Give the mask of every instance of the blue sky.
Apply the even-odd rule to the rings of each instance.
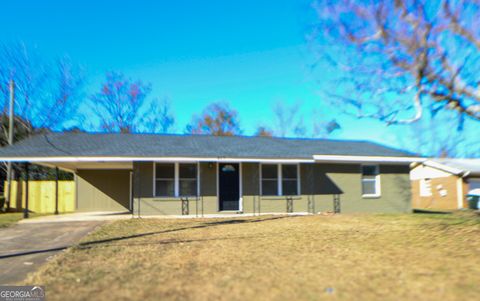
[[[152,96],[170,99],[177,121],[177,131],[181,132],[194,113],[198,113],[208,104],[215,101],[227,101],[238,110],[245,134],[252,134],[258,124],[269,124],[272,119],[272,107],[276,102],[301,103],[306,125],[310,125],[313,111],[317,112],[316,118],[327,120],[336,119],[343,129],[333,134],[332,138],[349,139],[367,139],[398,147],[404,146],[398,139],[399,134],[404,128],[386,126],[382,123],[370,120],[359,120],[342,114],[337,110],[328,106],[321,95],[322,85],[321,71],[313,79],[308,67],[313,58],[305,38],[315,17],[308,1],[301,0],[281,1],[116,1],[3,1],[0,19],[0,42],[23,41],[50,58],[66,55],[85,68],[88,76],[87,93],[96,92],[106,71],[114,70],[122,72],[129,77],[152,83]]]

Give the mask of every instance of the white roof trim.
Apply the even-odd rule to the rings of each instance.
[[[203,162],[250,162],[281,163],[285,162],[298,163],[313,163],[314,159],[280,159],[258,158],[239,158],[217,157],[82,157],[60,156],[58,157],[19,157],[15,158],[9,157],[4,158],[0,157],[0,161],[9,162],[120,162],[143,161],[170,162],[190,162],[194,161]]]
[[[422,163],[426,166],[427,166],[441,170],[455,175],[468,175],[469,172],[464,172],[463,170],[452,167],[436,162],[430,160],[426,160],[426,161]]]
[[[144,161],[169,162],[190,162],[194,161],[203,162],[245,162],[276,163],[305,163],[324,162],[347,163],[403,163],[422,162],[426,159],[415,157],[393,157],[371,156],[350,156],[328,155],[314,155],[312,159],[308,159],[256,158],[240,158],[218,157],[108,157],[104,156],[80,157],[69,156],[47,157],[18,157],[14,158],[10,157],[0,157],[0,161],[9,162],[121,162]]]
[[[405,163],[422,162],[426,160],[425,158],[415,157],[397,157],[375,156],[352,156],[330,155],[314,155],[313,157],[316,162],[322,162],[322,161],[326,162],[347,163]]]

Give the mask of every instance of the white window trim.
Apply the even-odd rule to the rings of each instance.
[[[360,170],[361,176],[361,181],[362,197],[365,198],[377,198],[381,196],[381,185],[380,168],[379,164],[362,164],[360,168],[362,169]],[[377,173],[377,175],[375,177],[375,189],[376,193],[374,194],[363,194],[363,167],[365,166],[375,166]]]
[[[180,195],[179,186],[180,185],[179,168],[180,164],[196,164],[197,170],[196,176],[197,192],[197,196],[199,196],[200,188],[200,169],[199,162],[157,162],[153,161],[153,198],[171,198],[190,197],[194,197],[194,195],[184,196]],[[174,164],[174,196],[158,196],[156,192],[156,179],[157,181],[156,172],[156,163],[169,164]]]
[[[300,196],[301,194],[301,189],[300,191],[301,186],[300,169],[300,164],[298,163],[279,163],[275,164],[269,163],[260,163],[259,166],[260,170],[259,172],[260,178],[259,176],[260,196],[263,197],[270,197],[266,195],[263,195],[262,182],[263,178],[262,173],[262,166],[265,165],[276,165],[277,167],[277,195],[270,195],[273,196],[289,196],[287,195],[283,195],[283,183],[282,166],[285,165],[296,165],[297,169],[297,194],[291,196]]]

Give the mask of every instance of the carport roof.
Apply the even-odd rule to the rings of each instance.
[[[304,139],[238,136],[226,137],[203,135],[169,135],[147,134],[60,133],[38,134],[15,144],[0,149],[0,161],[35,161],[34,158],[41,159],[75,158],[85,159],[92,158],[129,158],[134,159],[163,158],[206,158],[238,158],[312,160],[314,156],[337,156],[414,157],[412,153],[365,141],[332,140],[326,139]]]

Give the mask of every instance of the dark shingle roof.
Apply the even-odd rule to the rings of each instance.
[[[299,139],[237,136],[233,137],[224,137],[201,135],[166,135],[144,134],[98,134],[76,133],[53,133],[45,135],[37,135],[13,145],[0,149],[0,158],[45,157],[71,156],[78,157],[87,157],[91,156],[102,157],[206,157],[249,158],[312,159],[312,155],[382,156],[405,157],[412,157],[411,153],[364,141],[348,141],[321,139]]]

